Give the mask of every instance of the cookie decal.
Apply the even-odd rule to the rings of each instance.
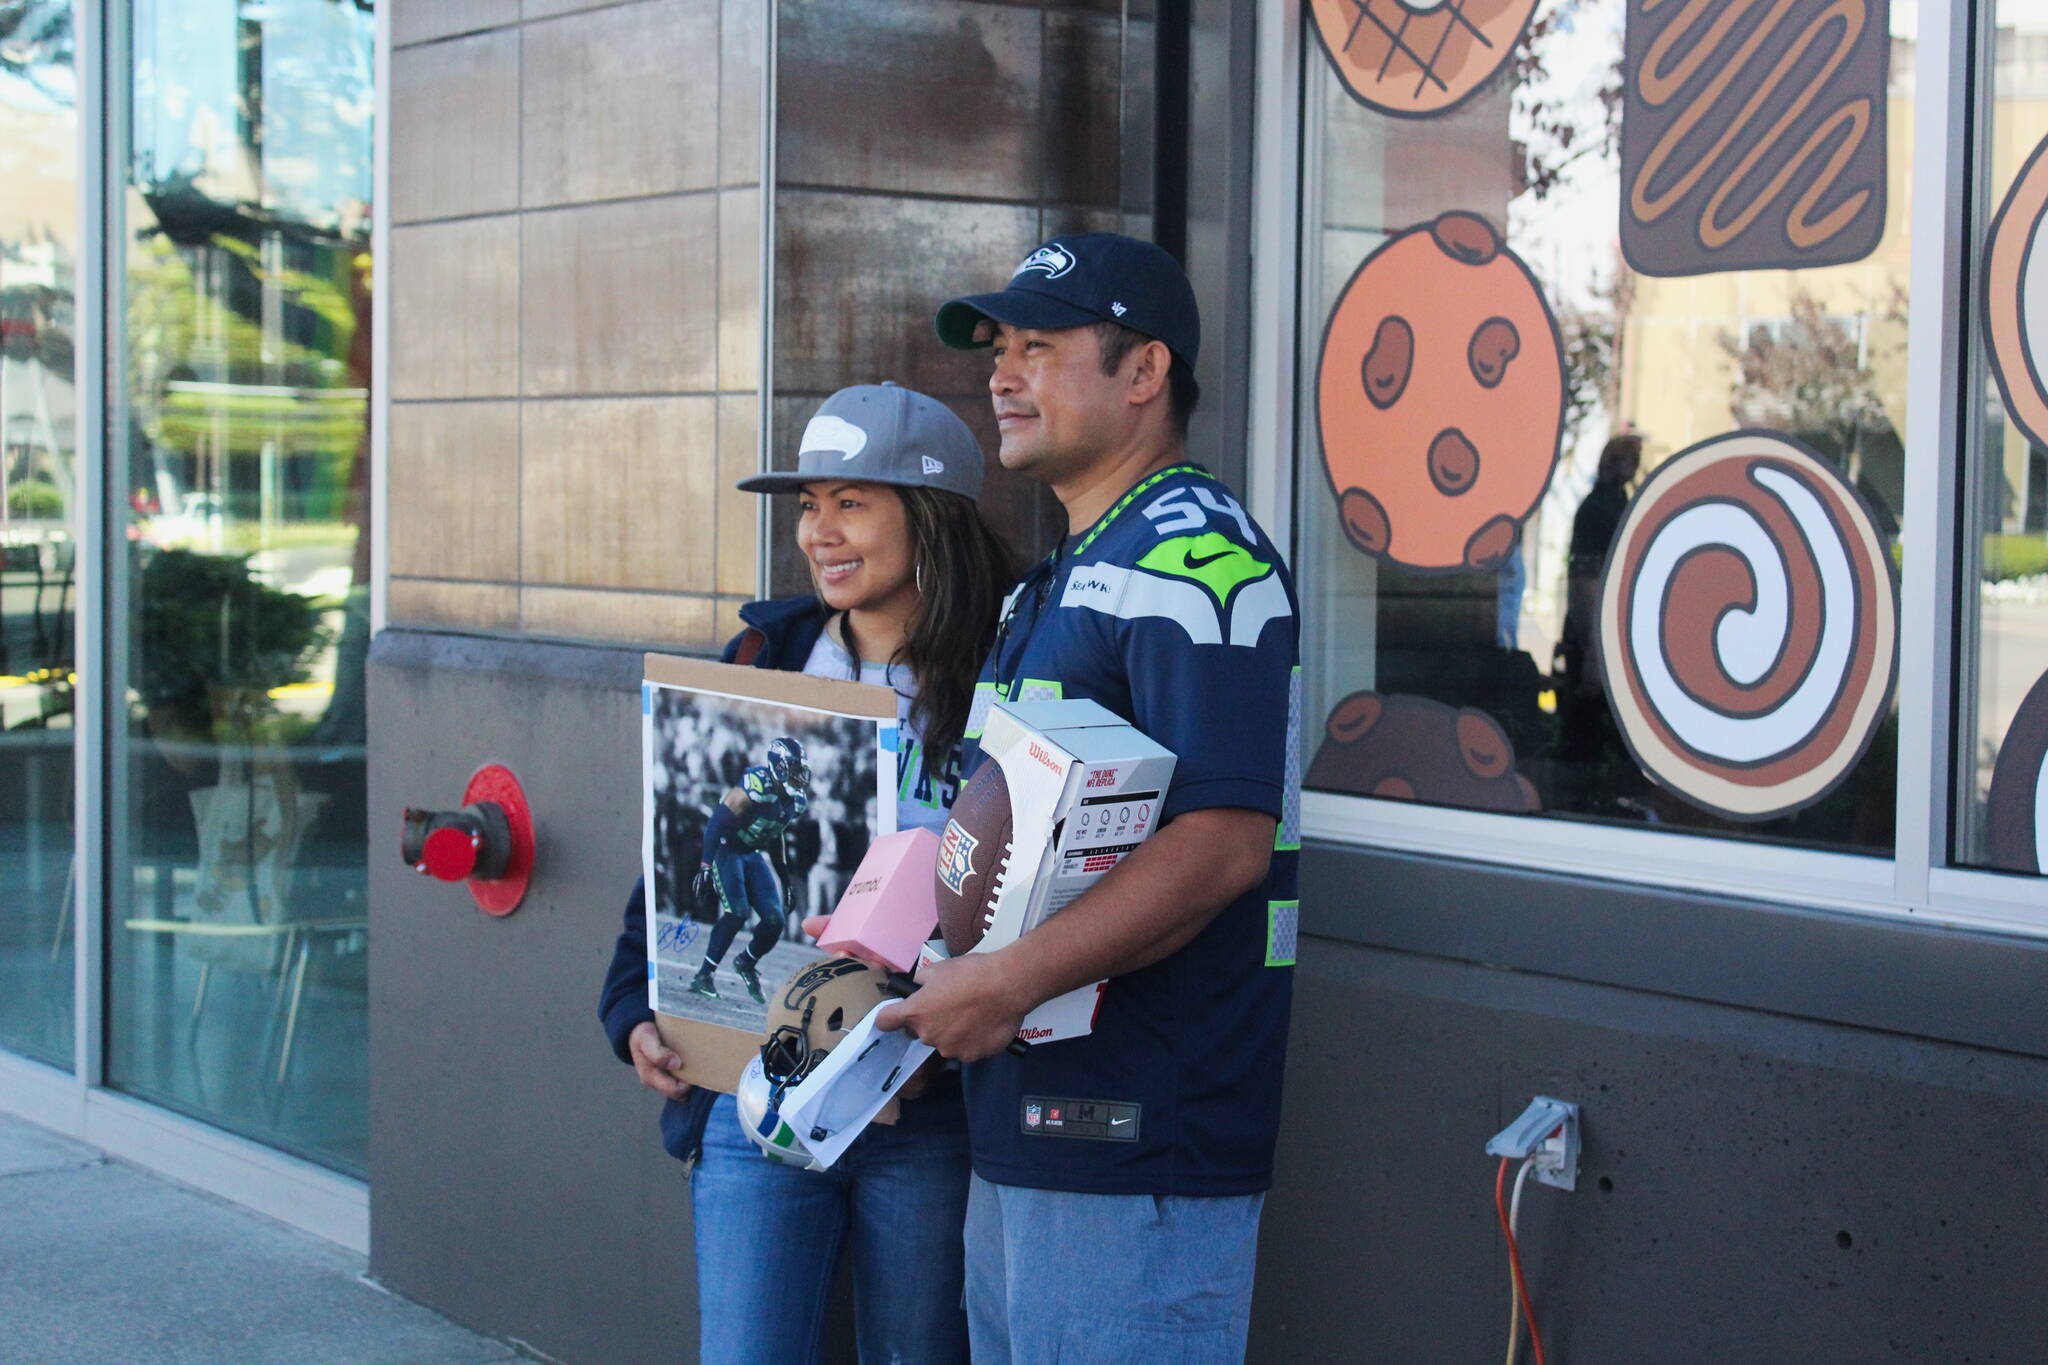
[[[1325,467],[1345,534],[1361,552],[1414,569],[1485,571],[1496,569],[1518,540],[1521,524],[1540,499],[1556,466],[1565,410],[1564,360],[1558,328],[1534,276],[1483,217],[1454,211],[1391,238],[1363,261],[1343,291],[1326,327],[1318,376],[1318,419]]]
[[[1516,756],[1507,734],[1491,716],[1472,708],[1460,709],[1420,697],[1362,691],[1346,696],[1327,717],[1325,738],[1304,781],[1308,788],[1501,812],[1532,813],[1541,808],[1534,786],[1515,770]]]
[[[1980,314],[1993,371],[2010,416],[2035,445],[2048,444],[2048,253],[2043,224],[2048,218],[2048,139],[2034,147],[1991,222]]]
[[[1876,249],[1886,220],[1889,27],[1887,0],[1628,0],[1625,28],[1621,156],[1623,253],[1633,270],[1656,277],[1773,268],[1793,269],[1855,261]]]
[[[1992,864],[2005,870],[2039,875],[2048,866],[2048,675],[2043,676],[2029,689],[2000,745],[1988,796],[1988,819]]]
[[[1453,109],[1476,93],[1508,59],[1533,15],[1536,0],[1311,0],[1311,11],[1318,38],[1350,95],[1372,109],[1398,117],[1432,117]]]
[[[1610,702],[1629,749],[1648,776],[1695,806],[1732,819],[1754,821],[1788,814],[1821,799],[1853,770],[1889,709],[1897,663],[1897,591],[1889,552],[1871,513],[1853,489],[1811,450],[1776,432],[1741,431],[1695,445],[1659,467],[1632,501],[1617,534],[1601,587],[1598,644]]]

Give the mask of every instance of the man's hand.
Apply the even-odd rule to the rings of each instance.
[[[637,1077],[643,1085],[672,1100],[682,1099],[692,1087],[679,1078],[683,1065],[682,1059],[664,1044],[653,1020],[637,1024],[629,1036],[629,1051]]]
[[[702,862],[696,874],[693,883],[693,895],[699,907],[708,904],[710,897],[712,877],[711,863]]]
[[[1003,1050],[1013,1041],[1025,1016],[1036,1002],[1022,996],[1001,959],[1005,951],[965,954],[958,958],[927,964],[919,973],[920,988],[904,1001],[884,1007],[875,1024],[883,1030],[903,1029],[936,1049],[942,1056],[961,1061],[978,1061]]]

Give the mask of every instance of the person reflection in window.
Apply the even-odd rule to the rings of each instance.
[[[1594,484],[1575,514],[1570,542],[1566,590],[1566,614],[1553,662],[1553,676],[1558,680],[1560,722],[1559,757],[1569,763],[1597,763],[1612,741],[1619,742],[1593,654],[1601,576],[1628,504],[1630,487],[1640,467],[1643,441],[1639,434],[1627,433],[1612,437],[1601,450]]]

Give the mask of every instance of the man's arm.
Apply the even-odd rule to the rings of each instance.
[[[728,790],[720,802],[713,807],[706,824],[700,858],[701,864],[710,864],[721,846],[751,806],[745,795],[736,787]]]
[[[1004,948],[933,964],[920,971],[921,990],[884,1011],[877,1024],[884,1028],[907,1027],[946,1057],[972,1062],[1006,1048],[1030,1009],[1071,989],[1152,965],[1186,945],[1226,906],[1264,881],[1271,856],[1276,821],[1266,813],[1238,808],[1206,808],[1187,812],[1159,830],[1077,900]]]

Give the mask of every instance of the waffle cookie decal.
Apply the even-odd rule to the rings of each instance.
[[[1432,571],[1493,571],[1518,543],[1521,525],[1540,498],[1556,465],[1565,407],[1564,364],[1558,328],[1536,279],[1483,217],[1455,211],[1389,239],[1362,263],[1341,295],[1326,328],[1318,375],[1318,419],[1325,466],[1345,534],[1361,552],[1411,568]]]
[[[1859,260],[1878,245],[1887,213],[1886,126],[1889,26],[1887,0],[1629,0],[1624,45],[1621,242],[1628,264],[1643,275],[1684,276],[1721,271],[1811,267]]]
[[[1732,819],[1754,822],[1788,814],[1823,798],[1853,770],[1888,711],[1897,667],[1897,592],[1890,555],[1871,513],[1851,486],[1809,449],[1776,432],[1740,431],[1693,446],[1659,467],[1632,500],[1610,554],[1601,589],[1597,642],[1608,696],[1623,737],[1645,774],[1692,805]]]
[[[1429,118],[1452,110],[1476,93],[1507,60],[1533,15],[1536,0],[1311,0],[1311,12],[1319,39],[1350,95],[1372,109],[1395,117]]]

